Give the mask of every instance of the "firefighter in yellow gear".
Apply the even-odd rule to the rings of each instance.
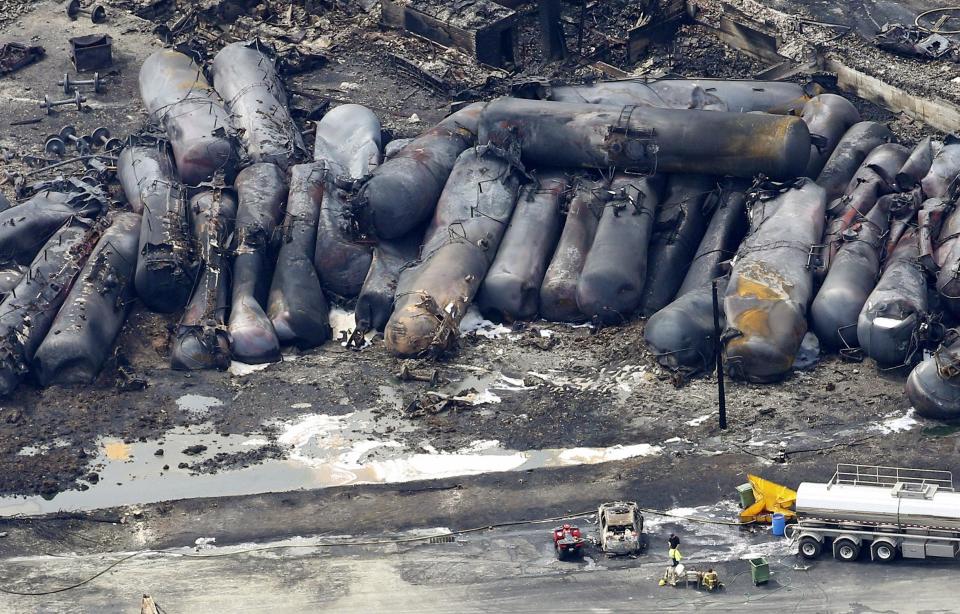
[[[709,591],[715,591],[719,586],[719,578],[717,573],[711,567],[702,575],[702,586]]]

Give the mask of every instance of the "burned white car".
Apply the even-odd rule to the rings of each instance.
[[[598,509],[599,542],[602,551],[608,554],[614,555],[637,554],[643,549],[642,533],[643,523],[643,517],[639,510],[636,502],[608,502],[600,505]]]

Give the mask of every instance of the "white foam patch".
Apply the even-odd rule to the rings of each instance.
[[[658,455],[663,449],[659,446],[648,444],[637,444],[626,446],[618,445],[607,448],[573,448],[560,451],[558,458],[562,463],[571,465],[594,464],[631,458]]]
[[[454,476],[531,469],[539,467],[560,467],[607,462],[661,454],[662,447],[650,444],[621,445],[604,448],[543,449],[523,451],[504,449],[498,440],[478,440],[454,451],[438,451],[426,441],[419,444],[418,452],[410,453],[403,444],[392,440],[369,439],[355,413],[338,416],[315,414],[304,415],[295,420],[282,423],[278,443],[292,448],[287,459],[316,470],[323,486],[369,483],[390,483],[444,478]]]
[[[256,372],[261,371],[269,367],[271,363],[255,364],[249,364],[237,361],[231,361],[231,363],[228,370],[230,374],[236,377],[241,377],[249,375]]]
[[[328,320],[335,340],[341,338],[342,333],[346,333],[348,337],[353,333],[356,328],[355,312],[346,310],[340,307],[332,307],[329,312]],[[364,340],[365,342],[363,347],[367,347],[375,335],[377,331],[371,331],[366,333]],[[341,341],[340,345],[346,348],[346,342]]]
[[[707,414],[685,422],[685,424],[689,426],[696,427],[701,425],[711,418],[713,414]]]
[[[501,324],[497,324],[482,317],[479,310],[475,305],[471,305],[468,309],[461,321],[459,328],[461,334],[473,333],[480,336],[490,339],[497,339],[512,332],[510,328]]]
[[[900,415],[896,412],[887,415],[883,421],[875,426],[875,428],[885,434],[897,433],[911,430],[920,423],[915,418],[915,409],[911,407],[905,414]]]

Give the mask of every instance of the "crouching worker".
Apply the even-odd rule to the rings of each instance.
[[[707,590],[712,592],[720,587],[720,583],[718,574],[711,567],[702,575],[702,586]]]

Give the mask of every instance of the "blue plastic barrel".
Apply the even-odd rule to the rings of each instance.
[[[779,513],[775,513],[772,517],[772,524],[771,528],[773,536],[778,536],[783,537],[785,533],[785,525],[786,523],[784,514]]]

